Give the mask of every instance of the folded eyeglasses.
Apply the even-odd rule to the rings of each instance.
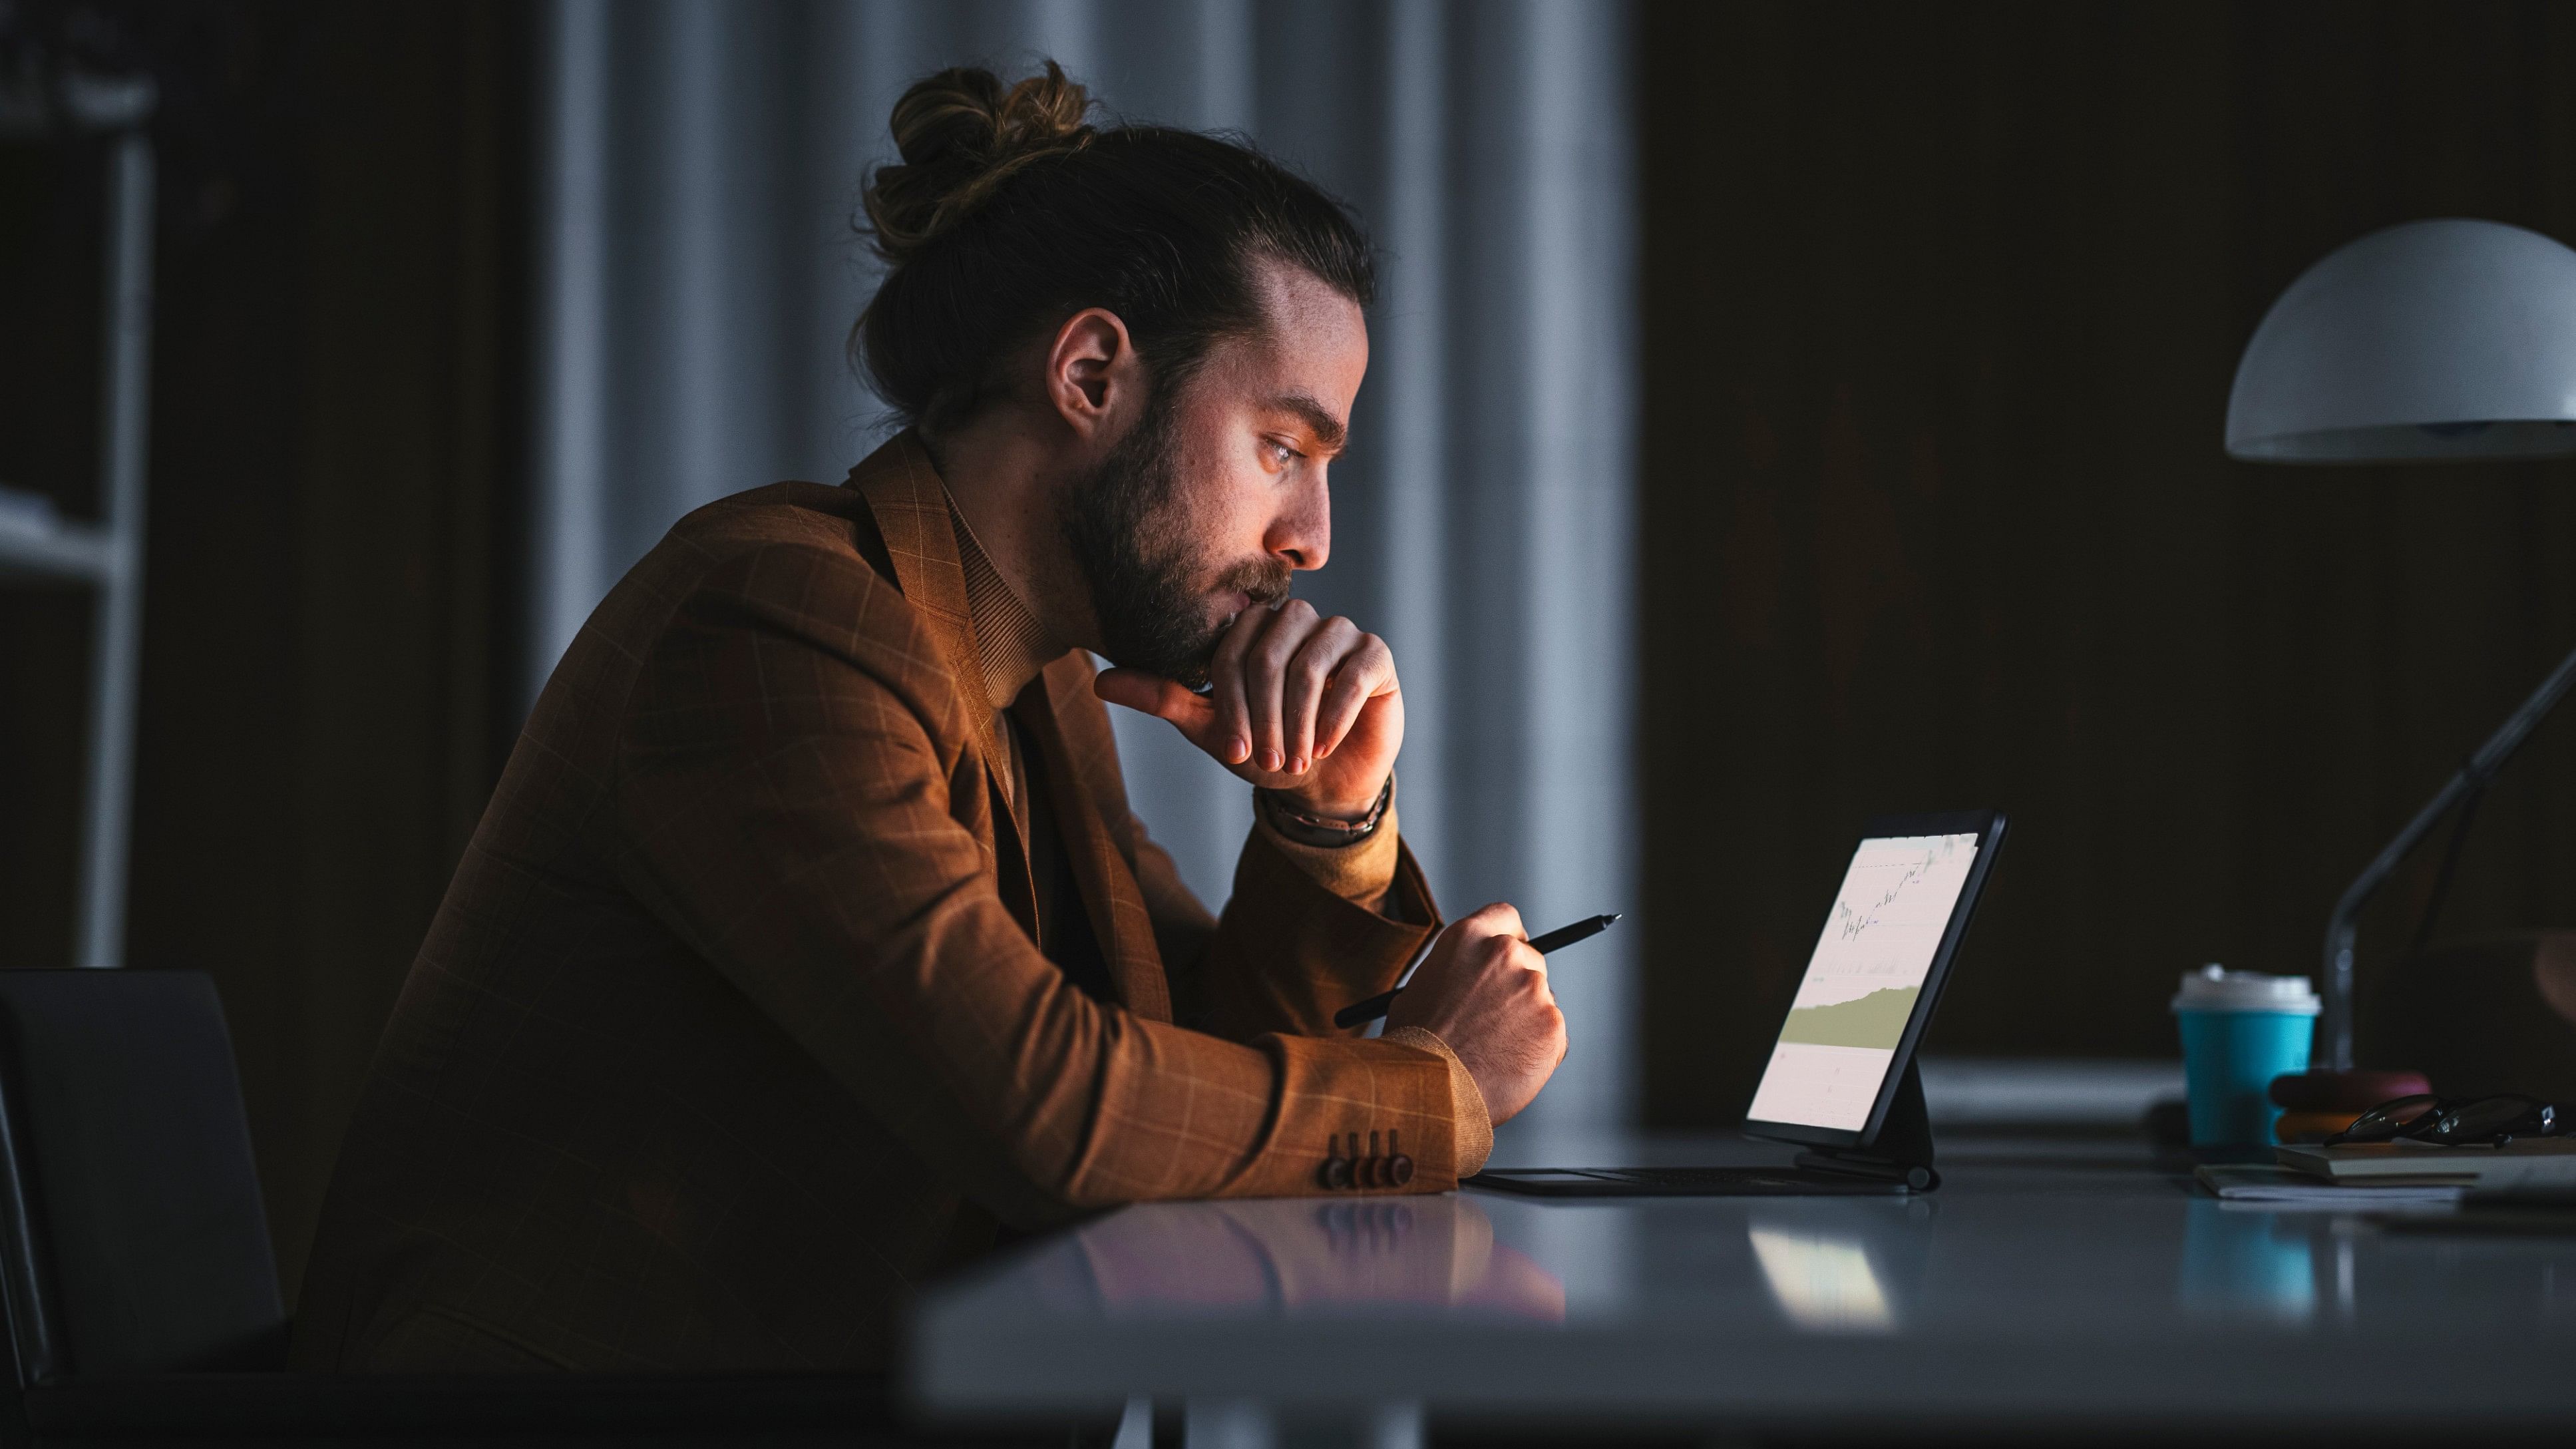
[[[2502,1146],[2517,1137],[2555,1135],[2560,1117],[2553,1104],[2526,1095],[2509,1093],[2470,1099],[2446,1099],[2429,1094],[2408,1095],[2385,1102],[2360,1115],[2343,1131],[2323,1138],[2323,1146],[2392,1141],[2400,1138],[2447,1145],[2477,1144]]]

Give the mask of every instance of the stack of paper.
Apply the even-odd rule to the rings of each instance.
[[[2258,1165],[2203,1165],[2196,1170],[2197,1180],[2224,1203],[2278,1210],[2312,1209],[2344,1211],[2415,1211],[2451,1209],[2461,1201],[2468,1189],[2458,1183],[2350,1182],[2321,1180],[2284,1166]]]
[[[2275,1149],[2281,1165],[2315,1180],[2341,1183],[2448,1185],[2490,1190],[2576,1186],[2576,1137],[2520,1138],[2501,1147],[2478,1145],[2445,1146],[2400,1139],[2393,1142],[2337,1146],[2285,1145]]]

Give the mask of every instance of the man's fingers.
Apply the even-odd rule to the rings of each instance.
[[[1461,920],[1460,924],[1470,936],[1508,936],[1526,940],[1521,915],[1510,903],[1496,902],[1482,907]]]
[[[1111,668],[1098,676],[1095,688],[1101,699],[1166,719],[1207,754],[1258,779],[1262,775],[1300,775],[1345,743],[1372,699],[1396,693],[1392,654],[1383,641],[1344,618],[1322,619],[1309,603],[1291,598],[1278,608],[1247,607],[1222,634],[1210,658],[1208,694],[1194,694],[1173,681],[1131,669]]]
[[[1327,751],[1319,747],[1325,737],[1318,715],[1326,690],[1338,670],[1345,670],[1363,635],[1349,619],[1336,616],[1323,622],[1307,638],[1290,663],[1283,684],[1282,701],[1285,748],[1288,772],[1298,773]]]
[[[1314,759],[1327,758],[1346,737],[1370,699],[1395,691],[1396,685],[1391,650],[1375,635],[1361,634],[1359,645],[1342,660],[1316,712]]]
[[[1248,651],[1241,672],[1249,716],[1253,766],[1275,774],[1286,767],[1286,741],[1282,725],[1282,687],[1288,664],[1319,621],[1311,604],[1292,598],[1278,608]]]
[[[1209,752],[1222,763],[1236,765],[1247,763],[1253,755],[1250,716],[1244,688],[1243,664],[1248,651],[1272,616],[1269,608],[1253,604],[1242,610],[1220,639],[1210,663],[1212,719],[1211,730],[1217,744]]]
[[[1527,986],[1538,986],[1546,981],[1546,958],[1528,947],[1524,938],[1515,935],[1495,938],[1488,943],[1496,969],[1521,973],[1517,979]]]
[[[1529,972],[1538,979],[1537,986],[1543,992],[1549,991],[1546,981],[1548,975],[1545,956],[1529,947],[1525,940],[1517,937],[1502,938],[1501,960],[1506,965]]]
[[[1105,701],[1164,719],[1180,730],[1195,746],[1212,751],[1211,738],[1216,732],[1212,703],[1168,678],[1128,668],[1112,668],[1094,677],[1095,694]]]

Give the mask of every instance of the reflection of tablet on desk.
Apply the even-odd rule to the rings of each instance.
[[[1747,1113],[1747,1134],[1806,1145],[1795,1166],[1640,1169],[1490,1169],[1467,1180],[1475,1185],[1542,1196],[1791,1195],[1921,1191],[1938,1185],[1914,1055],[2003,836],[2006,818],[1998,811],[1874,818],[1864,829]]]

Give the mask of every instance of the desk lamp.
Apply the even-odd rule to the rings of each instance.
[[[2443,218],[2397,225],[2351,242],[2309,268],[2273,304],[2246,347],[2235,377],[2226,421],[2226,449],[2234,459],[2279,463],[2342,464],[2537,458],[2576,454],[2576,251],[2532,231],[2488,221]],[[2321,1072],[2353,1074],[2354,950],[2358,915],[2366,902],[2447,813],[2473,804],[2479,792],[2576,680],[2576,653],[2571,653],[2358,876],[2333,908],[2324,944]]]

